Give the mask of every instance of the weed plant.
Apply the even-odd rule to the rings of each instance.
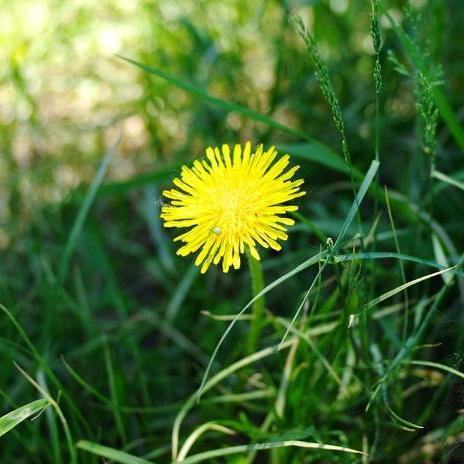
[[[268,2],[192,0],[73,2],[2,2],[0,105],[0,463],[6,463],[250,463],[347,463],[456,464],[464,462],[463,441],[464,259],[464,157],[463,4],[460,0]],[[203,276],[190,258],[176,257],[171,231],[162,228],[160,194],[178,174],[181,165],[203,156],[205,147],[248,141],[276,146],[300,165],[308,195],[298,200],[297,219],[281,252],[265,251],[262,256],[263,288],[251,286],[247,267],[225,274],[214,266]],[[266,301],[259,313],[251,309],[261,295]],[[256,313],[261,321],[250,344],[250,327],[256,327]]]

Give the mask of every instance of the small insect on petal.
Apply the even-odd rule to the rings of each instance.
[[[165,197],[161,196],[160,196],[158,200],[159,205],[162,207],[162,206],[166,206],[170,205],[169,199],[168,201]]]
[[[211,232],[217,235],[221,234],[222,231],[221,228],[217,227],[215,227],[211,229]]]

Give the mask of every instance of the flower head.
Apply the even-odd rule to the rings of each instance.
[[[296,211],[298,206],[285,204],[290,200],[303,196],[305,192],[299,190],[304,180],[291,180],[299,166],[284,171],[289,163],[289,156],[285,155],[276,161],[277,152],[273,146],[265,152],[261,144],[252,154],[250,141],[243,148],[236,144],[232,152],[228,145],[223,145],[221,149],[208,147],[206,151],[207,160],[195,160],[192,167],[183,166],[179,178],[175,178],[173,182],[177,188],[163,191],[163,196],[170,200],[170,204],[162,207],[161,217],[165,227],[185,228],[190,229],[174,239],[184,244],[176,253],[183,256],[199,251],[195,262],[203,274],[213,262],[216,266],[222,259],[222,269],[226,273],[232,265],[237,270],[240,266],[240,255],[247,251],[256,259],[260,259],[256,245],[280,251],[281,247],[276,240],[287,240],[286,227],[294,224],[293,220],[284,216],[287,212]]]

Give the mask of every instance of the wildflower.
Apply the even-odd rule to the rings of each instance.
[[[277,240],[287,240],[286,227],[294,224],[294,220],[284,216],[288,212],[298,210],[297,205],[286,205],[288,201],[304,195],[305,191],[299,191],[304,180],[291,180],[299,166],[284,171],[289,163],[289,155],[283,156],[274,163],[278,152],[272,147],[265,152],[261,144],[252,155],[250,141],[243,148],[236,144],[232,153],[229,145],[223,145],[221,150],[217,148],[207,148],[206,153],[207,160],[195,160],[192,167],[183,166],[179,178],[175,178],[173,182],[176,188],[163,191],[163,196],[170,200],[170,204],[162,206],[161,216],[165,227],[188,228],[189,230],[173,239],[184,244],[176,253],[183,256],[199,251],[195,264],[201,267],[201,273],[205,272],[212,263],[216,265],[222,260],[222,269],[226,273],[232,265],[237,270],[241,264],[240,255],[247,252],[255,259],[260,260],[256,245],[280,251],[281,247]]]

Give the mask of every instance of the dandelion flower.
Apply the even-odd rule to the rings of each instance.
[[[294,220],[284,216],[288,212],[297,210],[298,206],[286,204],[291,200],[304,195],[305,191],[299,191],[304,180],[291,180],[299,166],[295,166],[285,171],[289,163],[289,156],[285,155],[276,161],[277,152],[273,146],[265,152],[261,144],[252,154],[250,141],[243,148],[236,144],[232,151],[228,145],[223,145],[221,150],[217,148],[207,148],[206,155],[207,159],[195,160],[192,167],[182,166],[180,177],[173,180],[175,188],[163,191],[163,196],[171,201],[162,207],[161,217],[165,227],[183,228],[190,229],[173,239],[182,243],[176,254],[183,256],[198,252],[195,263],[204,274],[211,264],[218,265],[222,260],[222,270],[227,273],[231,266],[238,270],[241,262],[240,255],[246,252],[257,260],[261,259],[257,250],[257,245],[278,250],[282,249],[277,240],[287,240],[286,227],[294,224]]]

